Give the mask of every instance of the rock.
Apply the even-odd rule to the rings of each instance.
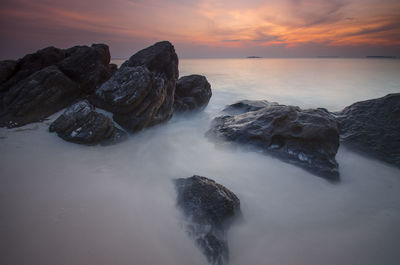
[[[7,60],[3,61],[0,61],[0,84],[1,84],[6,81],[11,77],[15,70],[17,65],[17,61],[13,60]]]
[[[176,83],[179,76],[178,65],[178,57],[172,44],[167,41],[162,41],[140,51],[129,58],[121,67],[145,66],[154,74],[155,78],[164,79],[163,84],[166,90],[166,96],[161,105],[158,109],[150,124],[154,125],[167,120],[172,116],[173,112],[174,96],[176,87]]]
[[[175,111],[186,111],[206,107],[210,99],[212,94],[211,87],[205,76],[197,75],[188,75],[180,78],[176,85],[174,108]]]
[[[178,59],[173,46],[168,42],[159,42],[152,46],[140,51],[134,55],[121,66],[110,79],[99,88],[91,99],[94,105],[112,112],[114,120],[124,128],[130,132],[134,132],[159,123],[165,121],[171,117],[173,110],[173,105],[176,82],[178,75]]]
[[[212,122],[211,129],[206,133],[209,136],[223,139],[227,141],[236,142],[252,146],[266,153],[276,156],[282,160],[299,166],[317,175],[333,181],[339,180],[338,165],[335,158],[339,145],[339,125],[334,116],[324,109],[312,109],[302,110],[298,107],[281,105],[263,101],[258,104],[267,106],[257,110],[235,115],[229,115],[218,117]],[[250,106],[246,102],[242,104],[236,103],[228,107],[228,109],[233,109],[237,106],[247,108]]]
[[[112,68],[109,68],[110,54],[108,46],[104,44],[94,44],[90,47],[86,46],[76,46],[65,50],[66,58],[57,64],[59,69],[78,84],[82,93],[89,94],[95,91],[97,87],[107,80],[111,75]]]
[[[223,111],[223,112],[231,115],[235,115],[244,113],[252,111],[256,111],[262,108],[267,107],[273,105],[278,105],[278,103],[272,102],[272,103],[265,100],[242,100],[237,102],[226,107]]]
[[[0,127],[6,126],[10,128],[22,126],[31,122],[39,121],[69,105],[72,101],[77,99],[79,94],[79,90],[78,86],[55,66],[50,66],[36,72],[14,85],[12,89],[3,95],[1,99],[4,111],[0,113]]]
[[[49,47],[27,55],[16,61],[6,61],[0,62],[0,76],[3,81],[0,84],[0,126],[17,127],[32,122],[40,121],[70,104],[78,98],[84,97],[96,89],[102,83],[110,77],[112,69],[109,65],[110,56],[107,45],[101,44],[95,44],[90,47],[84,46],[77,46],[64,50],[53,47]]]
[[[347,107],[337,114],[341,125],[341,141],[350,148],[364,152],[374,157],[395,165],[400,167],[400,93],[389,94],[381,98],[368,100],[355,103]]]
[[[177,192],[177,205],[180,207],[188,221],[186,228],[188,233],[195,241],[210,263],[214,265],[228,264],[229,252],[226,234],[235,217],[241,216],[240,206],[240,202],[236,195],[225,187],[208,178],[195,175],[185,179],[184,178],[176,179],[175,184]]]
[[[126,133],[121,130],[116,128],[112,120],[103,114],[96,112],[94,107],[86,100],[84,100],[74,104],[65,110],[65,112],[60,116],[50,125],[49,130],[51,132],[55,132],[64,140],[76,143],[89,145],[104,144],[111,144],[119,142],[126,138]]]

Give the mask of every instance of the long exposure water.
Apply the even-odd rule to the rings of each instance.
[[[337,155],[341,177],[340,183],[332,184],[301,169],[271,157],[239,148],[233,149],[221,147],[204,137],[212,119],[228,104],[241,99],[261,99],[299,106],[303,108],[324,107],[334,112],[357,101],[384,96],[389,93],[400,92],[400,60],[362,59],[203,59],[180,61],[180,76],[194,73],[206,75],[213,89],[213,95],[207,108],[202,112],[175,116],[166,123],[130,136],[124,143],[112,146],[85,146],[69,143],[48,132],[48,124],[60,114],[53,115],[50,120],[15,129],[0,129],[0,265],[95,265],[207,264],[206,260],[181,226],[182,217],[175,205],[176,194],[171,179],[199,174],[211,178],[231,189],[240,199],[244,220],[230,229],[229,238],[232,265],[306,264],[397,265],[400,259],[400,170],[382,162],[357,154],[341,146]]]

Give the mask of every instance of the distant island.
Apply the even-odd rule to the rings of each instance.
[[[253,59],[258,58],[263,58],[259,56],[248,56],[247,58]]]
[[[366,58],[373,58],[382,59],[380,58],[389,59],[394,59],[397,57],[395,56],[366,56]]]

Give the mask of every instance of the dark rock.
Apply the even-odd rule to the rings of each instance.
[[[113,112],[113,116],[114,120],[127,130],[133,132],[162,122],[170,118],[172,114],[176,82],[178,74],[178,59],[173,46],[168,42],[159,42],[152,46],[140,51],[134,55],[121,66],[110,79],[99,88],[91,100],[97,106]]]
[[[121,130],[116,128],[112,120],[103,114],[96,112],[94,107],[86,100],[74,104],[65,110],[65,112],[60,116],[50,125],[49,130],[51,132],[55,132],[64,140],[76,143],[89,145],[104,144],[111,144],[119,142],[126,138],[126,133]]]
[[[78,97],[83,97],[95,90],[98,86],[109,78],[112,70],[109,66],[110,57],[108,46],[103,44],[95,44],[90,47],[84,46],[77,46],[66,50],[49,47],[27,55],[13,63],[1,62],[0,75],[3,81],[0,85],[0,126],[8,126],[10,127],[21,126],[31,122],[39,121],[56,112],[75,101]]]
[[[118,69],[118,66],[115,64],[109,64],[108,66],[108,70],[110,74],[111,77]]]
[[[210,99],[212,94],[211,87],[209,83],[205,77],[200,75],[188,75],[180,78],[176,85],[175,97],[174,108],[175,111],[186,111],[206,107]]]
[[[262,108],[267,107],[273,105],[278,105],[278,103],[272,102],[272,103],[265,100],[242,100],[237,102],[226,107],[223,111],[224,112],[230,115],[235,115],[244,113],[252,111],[256,111]]]
[[[31,122],[39,121],[69,105],[72,101],[77,99],[79,94],[78,86],[72,81],[55,66],[50,66],[34,73],[30,76],[17,83],[13,88],[3,95],[1,99],[4,111],[0,113],[0,127],[18,127]]]
[[[181,178],[174,181],[177,191],[177,204],[182,210],[188,221],[186,226],[187,232],[191,235],[210,263],[214,265],[228,264],[229,252],[226,234],[235,217],[241,216],[240,206],[240,202],[234,193],[223,186],[210,179],[196,175],[185,179]]]
[[[169,119],[173,113],[174,98],[176,86],[176,82],[179,76],[178,65],[178,57],[172,44],[167,41],[162,41],[140,51],[128,59],[121,67],[145,66],[159,79],[164,79],[164,85],[166,89],[166,96],[161,105],[158,109],[155,116],[153,118],[151,124],[154,125]]]
[[[108,46],[104,44],[94,44],[90,47],[86,46],[76,46],[65,50],[66,58],[59,63],[58,66],[62,72],[63,72],[79,85],[81,92],[87,94],[94,92],[96,88],[108,79],[112,74],[109,67],[110,55]]]
[[[7,60],[3,61],[0,61],[0,84],[4,83],[6,81],[11,77],[15,70],[17,65],[17,61],[11,60]]]
[[[400,93],[389,94],[381,98],[363,101],[355,103],[347,107],[342,111],[337,113],[341,126],[341,141],[351,148],[364,152],[374,157],[395,165],[400,167]]]
[[[266,107],[236,115],[230,115],[218,117],[213,121],[211,128],[206,135],[219,138],[229,141],[236,142],[253,146],[265,152],[276,156],[282,160],[298,165],[319,176],[325,177],[330,180],[339,180],[338,165],[335,158],[339,145],[339,125],[334,116],[324,109],[313,109],[301,110],[299,107],[280,105],[276,103],[269,103],[265,101],[259,103],[266,106]],[[236,103],[227,108],[235,109],[233,106],[243,107],[243,104]],[[246,109],[248,107],[247,103],[243,103]]]

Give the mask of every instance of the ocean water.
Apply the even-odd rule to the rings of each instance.
[[[17,265],[33,264],[44,265],[95,265],[207,264],[205,258],[186,234],[182,226],[182,215],[175,206],[176,195],[171,179],[197,174],[212,178],[232,190],[240,198],[244,221],[229,229],[230,265],[322,264],[377,265],[398,265],[400,257],[400,169],[340,147],[337,156],[340,168],[341,180],[339,184],[332,184],[301,169],[268,156],[242,149],[223,148],[204,137],[212,119],[220,113],[224,106],[240,99],[264,99],[306,108],[323,107],[335,112],[354,102],[383,96],[389,93],[400,92],[400,60],[360,59],[202,59],[198,60],[180,60],[180,76],[195,73],[206,75],[212,87],[213,95],[207,108],[201,112],[175,116],[168,122],[133,135],[120,145],[87,147],[69,143],[48,132],[48,124],[60,114],[54,115],[47,121],[12,130],[0,129],[0,264]]]

